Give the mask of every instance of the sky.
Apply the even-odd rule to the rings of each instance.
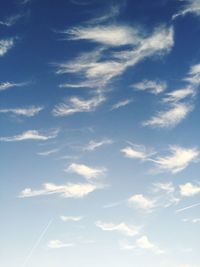
[[[200,267],[199,251],[200,199],[200,151],[199,98],[200,76],[200,0],[48,0],[2,0],[0,4],[0,197],[1,216],[0,233],[0,265],[6,267],[134,267]]]

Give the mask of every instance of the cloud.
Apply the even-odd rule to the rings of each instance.
[[[101,147],[105,145],[108,145],[113,143],[113,141],[109,139],[104,139],[100,141],[91,140],[88,144],[84,149],[84,150],[88,151],[92,151],[96,150],[96,149]]]
[[[70,40],[86,40],[99,43],[104,45],[113,46],[134,45],[140,43],[141,39],[137,30],[129,27],[127,26],[123,26],[109,25],[107,26],[96,26],[90,27],[92,26],[84,27],[75,27],[65,31],[65,32],[68,36],[69,41]]]
[[[10,27],[14,25],[23,15],[21,14],[15,14],[17,15],[13,15],[8,17],[3,20],[0,21],[0,25],[7,26],[5,27]]]
[[[128,199],[128,201],[129,205],[142,210],[149,212],[153,211],[152,210],[156,205],[156,201],[152,199],[146,197],[141,194],[137,194],[132,196]]]
[[[41,152],[36,153],[41,156],[48,156],[58,152],[60,150],[58,149],[54,149],[45,151]]]
[[[156,183],[154,184],[154,188],[156,192],[161,191],[163,191],[167,193],[168,194],[173,193],[175,190],[175,188],[172,182],[167,182],[169,183]]]
[[[125,157],[130,158],[143,160],[147,160],[154,154],[156,153],[152,151],[148,151],[144,146],[140,145],[132,144],[131,142],[131,146],[128,146],[122,149],[121,148],[121,152],[124,154]]]
[[[166,94],[162,101],[163,103],[168,104],[167,108],[163,111],[157,112],[157,114],[150,119],[144,122],[142,126],[147,126],[163,128],[172,128],[174,127],[184,120],[188,115],[194,108],[194,104],[190,102],[189,101],[190,100],[197,94],[197,90],[200,83],[200,64],[196,64],[191,67],[184,81],[188,83],[186,87],[182,89],[175,90]],[[185,99],[189,100],[186,103],[181,101]]]
[[[56,116],[66,116],[71,115],[75,113],[84,112],[88,112],[95,111],[97,107],[105,101],[105,97],[101,95],[98,95],[86,100],[76,97],[72,97],[67,101],[65,103],[57,104],[53,110],[53,115]]]
[[[158,170],[163,171],[167,171],[172,173],[173,174],[177,173],[183,170],[188,167],[189,164],[196,161],[199,155],[199,150],[196,149],[198,148],[185,148],[178,146],[170,146],[169,151],[170,149],[170,155],[161,157],[159,156],[156,158],[151,160],[157,165]]]
[[[127,241],[124,241],[120,242],[121,249],[124,250],[139,250],[137,249],[148,251],[157,254],[162,254],[165,252],[159,248],[159,247],[152,243],[146,235],[143,235],[134,242],[136,243],[131,243]]]
[[[27,83],[19,83],[7,82],[3,82],[5,83],[0,83],[0,91],[4,91],[10,89],[14,87],[20,87],[25,85]]]
[[[152,118],[148,120],[143,123],[143,126],[149,126],[163,128],[172,128],[179,124],[182,120],[184,120],[187,116],[193,109],[192,105],[185,103],[174,103],[169,109],[165,111],[158,112],[157,115],[153,116]]]
[[[185,197],[189,197],[194,196],[200,193],[200,185],[198,184],[196,185],[188,182],[188,183],[178,186],[180,187],[180,192],[181,196]]]
[[[196,64],[192,66],[191,67],[187,77],[184,80],[188,82],[192,85],[195,86],[199,86],[200,84],[200,64]]]
[[[117,224],[111,223],[106,223],[99,221],[97,223],[96,221],[96,226],[103,230],[104,231],[115,231],[127,236],[133,236],[138,235],[140,228],[140,227],[132,225],[128,225],[124,223]]]
[[[140,91],[145,91],[145,90],[149,91],[154,94],[156,94],[156,95],[161,93],[165,91],[167,87],[167,86],[166,82],[160,81],[147,80],[143,80],[143,81],[132,85],[131,87]]]
[[[31,2],[33,0],[19,0],[20,4],[25,5]]]
[[[164,103],[170,102],[175,103],[188,97],[194,97],[196,94],[196,90],[193,88],[189,86],[183,89],[176,90],[166,94],[166,96],[163,100]]]
[[[49,248],[54,249],[58,249],[63,248],[72,247],[75,245],[71,243],[65,243],[59,240],[51,240],[50,242],[49,240],[48,246]]]
[[[50,133],[46,134],[40,133],[39,131],[35,130],[30,130],[25,132],[24,132],[21,134],[9,137],[0,137],[0,141],[3,142],[15,142],[29,140],[41,141],[45,141],[51,139],[56,138],[58,134],[59,130],[55,130]]]
[[[89,180],[95,178],[96,178],[105,174],[106,170],[105,168],[95,168],[87,166],[88,165],[72,163],[66,170],[68,172],[74,173],[80,175]]]
[[[83,217],[81,216],[60,216],[61,220],[65,222],[71,221],[76,222],[80,221],[80,219],[81,221]]]
[[[131,99],[125,99],[127,100],[123,100],[118,102],[111,107],[111,111],[114,110],[118,109],[122,107],[124,107],[128,105],[134,101]]]
[[[97,24],[106,22],[112,19],[117,17],[120,13],[121,8],[123,4],[124,3],[118,3],[116,4],[112,4],[109,9],[106,13],[100,16],[89,20],[89,24]]]
[[[4,39],[0,40],[0,57],[5,55],[14,45],[14,39],[12,38],[8,39]]]
[[[200,218],[188,219],[187,218],[182,220],[184,222],[188,222],[196,224],[196,223],[200,223]]]
[[[175,19],[180,16],[184,16],[188,14],[189,13],[193,14],[197,16],[199,16],[200,14],[200,0],[178,0],[184,2],[185,2],[185,3],[178,13],[174,14],[172,18]]]
[[[28,117],[32,117],[36,115],[45,108],[41,106],[35,107],[37,106],[32,106],[28,108],[12,108],[4,109],[0,109],[0,113],[11,113],[16,115]]]
[[[71,73],[78,74],[81,78],[81,82],[78,82],[75,86],[97,88],[102,90],[110,83],[112,79],[121,75],[128,68],[134,66],[141,61],[147,58],[155,55],[159,55],[161,56],[169,52],[173,46],[174,42],[173,35],[173,28],[160,27],[155,30],[152,35],[142,38],[141,41],[137,45],[133,43],[131,47],[118,51],[119,52],[114,51],[112,52],[104,47],[99,48],[91,52],[83,54],[74,60],[70,62],[66,63],[57,64],[57,74]],[[127,43],[131,42],[123,38],[122,42],[119,39],[118,44],[125,42]],[[110,40],[110,34],[105,33],[108,39],[112,44],[112,39]],[[98,38],[103,38],[98,35],[97,34]]]
[[[165,252],[164,251],[160,249],[156,245],[151,242],[150,241],[147,236],[143,235],[145,236],[143,236],[136,240],[136,247],[138,247],[138,248],[153,252],[153,253],[157,254],[161,254]]]
[[[83,183],[69,183],[62,185],[58,185],[51,183],[45,183],[44,185],[43,183],[43,188],[39,190],[32,190],[31,188],[27,188],[22,191],[19,196],[20,198],[24,198],[40,196],[56,194],[60,195],[61,197],[68,198],[76,198],[74,199],[82,198],[86,196],[94,191],[103,187],[104,186],[93,185],[95,184]]]

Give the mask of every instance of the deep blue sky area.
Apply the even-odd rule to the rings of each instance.
[[[58,0],[1,0],[0,5],[0,199],[1,218],[0,237],[0,265],[6,267],[95,267],[200,267],[199,253],[200,187],[199,173],[200,169],[200,128],[199,124],[200,50],[200,0]]]

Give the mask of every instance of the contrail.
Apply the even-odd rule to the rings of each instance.
[[[50,220],[49,220],[48,224],[47,224],[42,232],[34,245],[28,254],[23,263],[21,266],[21,267],[25,267],[27,263],[28,263],[32,256],[34,252],[35,251],[42,240],[44,236],[49,228],[53,221],[53,219],[52,219]]]
[[[177,213],[190,209],[195,207],[200,206],[200,203],[195,203],[197,204],[194,204],[190,206],[189,206],[176,210],[176,214]]]

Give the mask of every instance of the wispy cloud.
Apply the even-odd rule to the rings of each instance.
[[[180,188],[180,192],[181,196],[185,197],[189,197],[194,196],[200,193],[200,184],[193,184],[189,182],[185,184],[179,186]]]
[[[138,209],[145,210],[143,211],[151,212],[156,205],[156,201],[154,199],[148,198],[141,194],[137,194],[132,196],[128,199],[128,203],[129,205]]]
[[[83,217],[81,216],[60,216],[60,219],[65,222],[71,221],[76,222],[77,222],[83,219]]]
[[[118,102],[111,107],[111,111],[114,110],[124,107],[128,105],[134,101],[131,99],[125,99],[127,100],[123,100]]]
[[[122,250],[141,250],[154,253],[157,254],[162,254],[165,252],[158,247],[158,246],[151,242],[147,236],[145,235],[143,235],[135,241],[136,242],[130,243],[130,242],[125,240],[120,242],[120,246]]]
[[[175,188],[172,182],[167,182],[169,183],[156,183],[154,184],[154,188],[155,192],[162,191],[163,191],[169,194],[174,192],[175,190]]]
[[[112,4],[109,8],[106,13],[98,17],[93,18],[88,21],[89,24],[96,24],[108,22],[110,20],[117,17],[120,13],[120,11],[122,7],[122,3],[118,3],[116,4]]]
[[[190,163],[195,162],[197,161],[199,154],[199,150],[196,148],[185,148],[178,146],[170,146],[169,151],[170,149],[170,155],[164,156],[159,156],[151,160],[155,163],[158,170],[162,171],[166,171],[170,172],[174,174],[179,172],[187,168]]]
[[[66,116],[71,115],[75,113],[84,112],[88,112],[95,111],[97,107],[101,104],[106,100],[104,96],[100,95],[98,95],[88,99],[83,99],[76,97],[72,97],[67,101],[65,103],[57,104],[53,110],[53,115],[56,116]]]
[[[0,20],[0,25],[7,26],[5,27],[10,27],[14,25],[23,15],[24,14],[15,14],[17,15],[13,15],[8,17],[3,20]]]
[[[190,86],[187,87],[183,89],[176,90],[166,94],[166,97],[164,97],[163,102],[168,103],[166,102],[170,102],[175,103],[188,97],[194,97],[196,94],[196,90]]]
[[[65,243],[59,240],[51,240],[50,242],[49,240],[48,246],[47,244],[48,248],[55,249],[65,248],[69,247],[73,247],[75,245],[72,243]]]
[[[88,40],[94,42],[100,43],[106,45],[113,46],[132,45],[138,44],[141,40],[140,36],[138,31],[134,29],[127,26],[122,26],[111,25],[107,26],[97,26],[89,27],[91,26],[85,27],[75,27],[65,31],[65,33],[69,36],[68,38],[72,40]]]
[[[0,113],[11,113],[15,115],[23,116],[28,117],[32,117],[36,115],[45,108],[41,106],[35,107],[37,106],[32,106],[28,108],[12,108],[4,109],[0,109]]]
[[[97,222],[96,223],[97,228],[98,227],[104,231],[115,231],[127,236],[134,236],[138,235],[141,227],[132,225],[128,225],[124,223],[117,224],[111,223],[106,223],[99,221]]]
[[[168,110],[159,112],[154,116],[150,119],[144,122],[143,125],[144,126],[149,126],[163,128],[172,128],[179,124],[180,122],[186,118],[189,113],[193,110],[193,106],[189,104],[185,103],[176,103],[178,104],[173,104]]]
[[[191,205],[190,205],[176,210],[176,213],[179,213],[187,210],[192,209],[196,207],[199,207],[200,205],[200,203],[196,203]]]
[[[4,91],[12,88],[17,87],[25,86],[27,83],[20,83],[6,82],[2,82],[4,83],[0,83],[0,91]]]
[[[151,80],[143,80],[143,81],[132,85],[131,87],[140,91],[144,91],[146,90],[154,94],[156,94],[156,95],[161,93],[165,91],[167,87],[167,83],[166,82],[155,80],[157,81]]]
[[[109,26],[98,29],[94,28],[73,28],[67,31],[72,33],[73,38],[77,38],[82,39],[83,37],[89,40],[95,40],[103,43],[107,43],[111,46],[120,45],[130,43],[131,48],[127,48],[118,52],[114,51],[110,53],[105,47],[83,54],[71,62],[58,64],[58,68],[57,73],[61,74],[68,73],[73,73],[81,75],[82,81],[77,83],[82,87],[91,87],[103,90],[113,78],[120,76],[127,68],[134,66],[139,62],[149,57],[156,55],[163,55],[169,52],[173,46],[174,42],[173,35],[173,29],[164,27],[157,28],[152,35],[144,37],[138,39],[138,36],[134,37],[134,42],[130,39],[132,35],[124,39],[124,35],[129,34],[130,28],[115,26]],[[132,32],[137,33],[137,30],[131,29]],[[114,39],[111,35],[115,35]],[[100,29],[101,34],[98,33]],[[91,34],[88,36],[88,32]]]
[[[126,148],[121,149],[121,151],[124,155],[125,157],[130,158],[144,160],[148,160],[151,156],[155,154],[155,152],[151,150],[149,150],[142,145],[139,145],[130,143],[130,146],[124,147]]]
[[[110,139],[104,139],[100,141],[92,140],[84,147],[84,150],[89,151],[93,151],[97,149],[98,148],[102,147],[102,146],[111,144],[114,142]]]
[[[39,131],[35,130],[31,130],[24,132],[21,134],[13,136],[7,137],[0,137],[0,141],[5,142],[15,142],[29,140],[41,141],[45,141],[51,139],[56,138],[59,132],[59,130],[55,130],[50,132],[51,133],[45,134],[47,133],[40,133]]]
[[[153,253],[157,254],[161,254],[165,252],[164,251],[160,249],[160,248],[150,241],[148,237],[144,235],[145,236],[143,236],[136,240],[136,247],[138,247],[138,248],[153,252]]]
[[[44,185],[43,183],[43,188],[39,190],[32,190],[31,188],[27,188],[22,191],[19,196],[20,198],[24,198],[40,196],[57,194],[58,195],[65,198],[76,198],[74,199],[82,198],[86,196],[94,191],[103,187],[103,186],[93,184],[85,183],[69,183],[62,185],[58,185],[51,183],[45,183]]]
[[[41,152],[36,153],[41,156],[48,156],[56,153],[60,150],[58,149],[53,149],[45,151]]]
[[[91,167],[83,164],[79,164],[73,163],[65,170],[68,172],[74,173],[80,175],[89,180],[92,179],[96,178],[105,174],[106,170],[105,168],[97,168]]]
[[[196,85],[196,86],[200,85],[200,64],[196,64],[192,66],[191,67],[187,77],[184,80],[188,82],[189,83],[194,86]]]
[[[0,57],[5,55],[14,45],[14,39],[12,38],[8,39],[4,39],[0,40]]]
[[[166,94],[164,98],[162,99],[162,103],[167,104],[167,106],[164,111],[160,111],[154,116],[150,119],[144,122],[142,126],[148,126],[162,128],[172,128],[174,127],[184,120],[188,115],[194,108],[194,105],[192,101],[194,96],[197,94],[197,90],[200,83],[200,64],[196,64],[198,65],[193,65],[184,80],[187,84],[185,88],[181,89],[175,90]],[[188,100],[184,102],[181,101],[184,100]]]
[[[198,0],[178,0],[185,3],[181,9],[177,13],[173,15],[173,19],[175,19],[180,16],[184,16],[188,14],[189,13],[199,16],[200,14],[200,1]]]

